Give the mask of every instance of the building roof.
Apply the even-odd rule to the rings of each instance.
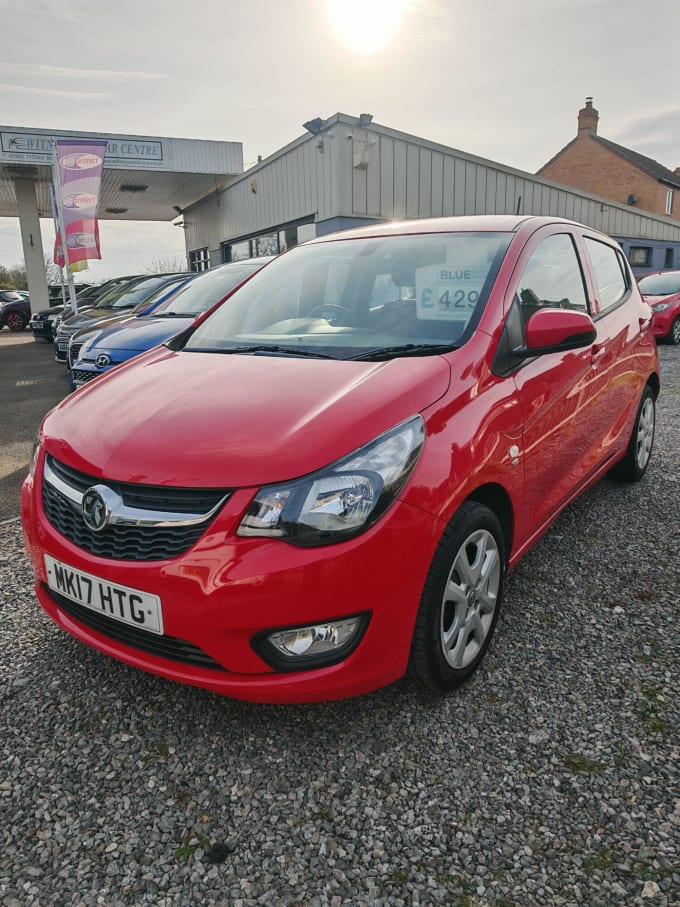
[[[655,160],[602,137],[590,134],[590,138],[598,142],[639,169],[661,182],[680,188],[680,176]]]
[[[588,138],[600,144],[626,161],[644,173],[659,181],[667,184],[673,187],[680,188],[680,175],[679,175],[655,160],[595,134],[589,133]],[[537,171],[537,174],[541,174],[569,148],[579,140],[580,136],[577,136],[568,143]]]
[[[99,219],[169,221],[177,217],[188,206],[225,186],[232,179],[243,172],[242,144],[237,142],[66,131],[0,125],[0,217],[17,217],[15,180],[31,180],[35,185],[36,198],[40,217],[52,217],[49,190],[52,179],[54,139],[106,140],[108,144],[103,167],[99,212]]]

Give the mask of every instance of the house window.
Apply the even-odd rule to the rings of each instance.
[[[631,246],[629,252],[629,262],[634,267],[647,267],[650,265],[651,257],[651,247],[639,247]]]
[[[664,268],[673,268],[673,248],[667,248],[665,251],[665,257]]]
[[[665,215],[672,215],[673,205],[673,197],[674,193],[672,189],[668,189],[666,195]]]
[[[190,252],[189,259],[190,267],[191,271],[198,272],[207,271],[210,266],[209,254],[207,246]]]

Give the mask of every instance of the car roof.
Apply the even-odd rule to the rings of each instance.
[[[524,225],[533,224],[536,228],[553,224],[560,224],[583,227],[595,233],[601,232],[572,220],[556,217],[532,215],[506,215],[471,215],[451,217],[412,219],[374,224],[325,235],[309,241],[308,245],[343,239],[355,239],[372,237],[457,232],[518,232]]]

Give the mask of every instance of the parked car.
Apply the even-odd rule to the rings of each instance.
[[[99,298],[94,306],[67,318],[58,319],[55,323],[55,361],[67,363],[68,341],[74,333],[92,325],[95,321],[117,315],[124,314],[146,300],[160,288],[185,280],[193,276],[192,272],[153,275],[136,278],[121,286],[115,288]]]
[[[96,326],[74,334],[69,346],[69,362],[72,372],[73,387],[78,388],[112,368],[168,340],[189,325],[199,315],[221,301],[241,283],[270,261],[272,257],[260,257],[226,264],[209,271],[198,274],[194,280],[182,287],[148,314],[143,313],[102,329]]]
[[[153,313],[199,276],[196,272],[186,276],[178,277],[173,281],[163,284],[131,309],[126,309],[118,314],[92,321],[89,325],[71,334],[68,343],[67,364],[70,371],[79,357],[81,349],[86,342],[108,329],[133,323],[135,319]],[[75,389],[71,381],[71,390]]]
[[[651,306],[653,313],[653,331],[656,338],[675,345],[680,344],[680,270],[656,272],[646,275],[638,280],[638,285],[643,297]]]
[[[6,326],[12,331],[23,331],[31,318],[30,300],[17,291],[9,290],[0,290],[0,329]]]
[[[659,372],[650,314],[617,243],[593,229],[553,217],[490,216],[439,219],[377,225],[319,238],[282,254],[177,337],[108,373],[63,401],[43,422],[31,470],[22,490],[23,523],[40,604],[59,625],[94,648],[151,672],[249,701],[296,702],[358,695],[396,680],[407,672],[435,691],[451,691],[473,674],[489,645],[502,605],[506,575],[573,498],[609,471],[630,482],[643,477],[652,453]]]
[[[34,313],[29,324],[33,338],[37,342],[53,343],[55,336],[55,327],[73,314],[70,304],[64,305],[61,301],[61,287],[48,287],[50,298],[50,308]],[[86,287],[75,295],[79,313],[83,313],[88,309],[93,307],[97,299],[116,287],[120,287],[136,278],[127,276],[112,279],[96,287]],[[58,291],[59,296],[55,296],[54,291]]]

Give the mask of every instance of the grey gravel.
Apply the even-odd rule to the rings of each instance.
[[[483,667],[466,687],[447,699],[434,698],[405,681],[354,701],[290,707],[247,705],[146,675],[90,650],[57,628],[36,605],[17,519],[0,524],[1,639],[0,701],[0,906],[103,905],[319,907],[349,905],[438,905],[476,907],[680,905],[680,827],[678,654],[680,447],[680,348],[661,347],[663,378],[655,453],[646,479],[637,486],[622,486],[605,479],[570,507],[512,575],[496,640]]]

